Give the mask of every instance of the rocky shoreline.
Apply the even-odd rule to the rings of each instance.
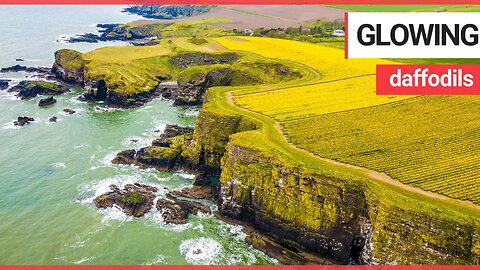
[[[167,199],[158,199],[157,208],[160,212],[159,204],[163,207],[164,211],[168,209],[163,216],[167,223],[182,224],[184,223],[189,212],[185,210],[181,211],[182,206],[173,206],[179,203],[177,197],[187,198],[197,200],[213,200],[220,209],[213,214],[219,219],[233,225],[241,225],[246,236],[245,242],[253,247],[278,260],[284,264],[338,264],[342,262],[326,258],[305,249],[298,245],[287,244],[279,239],[274,235],[262,232],[250,223],[239,218],[232,217],[225,212],[224,200],[222,192],[222,187],[220,182],[213,183],[209,180],[210,176],[220,177],[219,171],[214,172],[208,168],[189,162],[184,159],[179,160],[171,159],[170,153],[152,159],[144,157],[149,151],[149,146],[138,150],[132,149],[119,152],[111,162],[115,164],[134,165],[142,169],[149,168],[154,168],[160,171],[166,171],[179,170],[186,171],[195,175],[195,182],[191,187],[187,187],[180,190],[168,190]],[[177,148],[179,143],[185,143],[185,137],[191,137],[194,131],[192,127],[183,127],[176,125],[167,125],[163,133],[156,139],[152,141],[152,147],[158,147],[166,149]],[[180,138],[180,142],[176,140]]]

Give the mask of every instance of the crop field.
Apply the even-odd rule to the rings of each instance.
[[[478,166],[478,154],[480,150],[480,119],[477,113],[480,109],[480,98],[476,96],[422,96],[400,102],[319,116],[312,118],[283,122],[282,126],[287,137],[296,145],[320,156],[382,172],[405,183],[454,198],[480,203],[480,194],[477,188],[479,184],[480,170]]]
[[[330,81],[361,76],[375,74],[377,64],[395,64],[389,60],[369,59],[344,59],[344,52],[341,50],[320,45],[289,40],[255,37],[237,37],[234,39],[226,37],[213,38],[227,49],[233,50],[248,51],[265,57],[281,59],[293,61],[311,67],[321,74],[321,81]]]
[[[220,38],[215,39],[227,49],[247,51],[268,57],[284,59],[304,64],[320,73],[321,77],[303,85],[280,88],[280,86],[241,90],[232,92],[233,100],[236,105],[269,117],[279,122],[286,139],[295,145],[319,156],[385,173],[391,177],[407,184],[454,198],[471,201],[480,205],[480,194],[477,188],[479,184],[480,170],[477,165],[480,149],[480,118],[477,113],[480,108],[480,98],[475,96],[376,96],[375,91],[375,63],[393,63],[385,60],[343,59],[343,51],[318,45],[286,40],[248,37],[247,42],[236,39]]]
[[[351,79],[311,85],[268,91],[252,94],[241,95],[235,97],[235,103],[240,106],[258,112],[271,117],[278,121],[282,121],[305,118],[341,111],[355,109],[383,104],[405,99],[413,96],[384,96],[375,94],[375,76],[368,76]]]

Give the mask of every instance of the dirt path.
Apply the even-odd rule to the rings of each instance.
[[[252,95],[268,92],[273,92],[278,91],[306,86],[319,85],[335,82],[348,80],[365,77],[376,76],[375,74],[365,74],[367,75],[362,75],[348,78],[338,79],[329,81],[315,82],[313,83],[301,84],[293,86],[286,87],[267,90],[249,93],[243,94],[235,95],[236,97]],[[317,78],[318,80],[321,76],[318,72],[311,68],[302,64],[299,64],[306,67],[312,71],[317,74]],[[236,91],[232,91],[232,92],[241,91],[243,90],[234,90]]]
[[[465,206],[476,210],[480,210],[480,205],[477,205],[469,201],[465,201],[451,198],[440,194],[424,190],[410,185],[404,184],[397,180],[392,178],[385,174],[362,167],[356,166],[321,157],[310,152],[304,149],[298,147],[289,141],[283,132],[280,122],[263,114],[241,107],[236,105],[233,100],[234,96],[231,93],[235,91],[231,91],[226,93],[227,103],[240,109],[241,110],[254,114],[263,116],[272,119],[275,123],[274,127],[279,133],[283,139],[289,146],[310,156],[332,164],[352,169],[357,170],[361,172],[366,176],[371,179],[385,183],[402,189],[408,191],[432,198],[435,198],[444,201],[456,202]],[[352,78],[348,78],[346,79],[341,79],[343,80],[354,79]],[[283,90],[281,89],[274,89],[277,90]],[[328,83],[327,81],[322,83]]]

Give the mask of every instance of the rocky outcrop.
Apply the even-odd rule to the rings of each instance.
[[[53,96],[50,96],[46,98],[40,100],[38,105],[41,107],[49,106],[55,104],[56,102],[56,98],[55,100]]]
[[[178,199],[170,194],[166,194],[168,199],[160,199],[157,201],[156,208],[161,212],[165,222],[167,223],[180,224],[185,224],[187,218],[189,214],[197,215],[199,211],[207,215],[211,213],[210,207],[197,202]]]
[[[170,62],[174,65],[182,69],[185,69],[192,66],[212,65],[233,63],[239,59],[239,55],[235,53],[231,52],[215,54],[211,54],[198,52],[189,52],[183,53],[177,55],[170,58]]]
[[[140,217],[146,214],[153,206],[153,202],[155,198],[154,192],[158,192],[157,188],[150,186],[136,183],[132,185],[130,184],[125,185],[123,190],[114,185],[110,186],[111,191],[101,195],[95,198],[94,201],[95,205],[99,208],[105,208],[112,207],[115,205],[119,207],[129,216]]]
[[[58,84],[41,81],[21,81],[20,83],[13,87],[8,90],[8,92],[19,92],[15,95],[23,99],[27,99],[35,97],[38,95],[47,95],[52,96],[62,94],[70,91],[70,89],[64,86]]]
[[[255,124],[239,116],[229,116],[216,114],[212,114],[202,111],[197,118],[195,131],[192,133],[190,129],[184,130],[182,135],[168,138],[159,138],[153,142],[157,145],[164,145],[162,146],[151,146],[139,149],[138,151],[130,150],[120,152],[112,162],[118,164],[134,164],[142,168],[155,168],[160,171],[183,170],[199,175],[206,176],[216,176],[220,175],[220,162],[226,148],[230,135],[242,131],[255,129]],[[173,135],[176,131],[171,132]],[[165,129],[170,133],[169,129]]]
[[[55,61],[53,65],[52,70],[56,75],[57,77],[66,82],[79,85],[83,85],[84,81],[84,75],[85,65],[87,61],[83,59],[82,53],[72,50],[67,49],[63,49],[55,52]]]
[[[0,90],[3,90],[8,88],[9,84],[9,81],[11,80],[5,80],[1,79],[0,82]]]
[[[253,150],[235,145],[229,144],[227,153],[224,158],[221,179],[222,186],[219,197],[220,203],[220,213],[229,217],[246,221],[263,231],[269,233],[281,242],[287,243],[297,248],[305,248],[323,257],[346,263],[357,256],[351,252],[356,249],[356,242],[365,242],[364,227],[370,221],[366,210],[366,201],[359,186],[342,180],[305,174],[298,170],[289,168],[273,159],[265,157]]]
[[[49,122],[53,122],[51,123],[56,122],[57,122],[57,119],[59,119],[55,116],[51,117],[49,120]]]
[[[24,117],[20,117],[20,115],[17,119],[17,121],[14,121],[14,125],[17,126],[24,126],[25,124],[29,124],[31,122],[35,121],[34,118],[25,116]]]
[[[76,112],[76,111],[72,109],[67,108],[63,110],[64,112],[70,115],[77,113]]]
[[[479,244],[478,233],[478,223],[457,213],[439,214],[436,209],[412,208],[410,204],[414,204],[416,199],[405,199],[405,204],[394,203],[385,194],[386,190],[380,189],[373,183],[325,176],[319,174],[305,173],[302,168],[292,167],[278,160],[273,155],[266,155],[256,150],[230,143],[222,162],[221,189],[219,196],[219,211],[224,215],[247,223],[272,237],[276,242],[283,243],[298,249],[304,249],[343,264],[354,262],[361,264],[474,264],[478,259],[478,253],[473,252]],[[402,196],[393,192],[390,196]]]
[[[51,73],[51,69],[47,67],[30,67],[20,65],[16,65],[12,66],[3,68],[0,69],[0,73],[16,72],[20,72],[23,71],[29,73],[52,74]]]
[[[168,92],[164,92],[163,96],[174,100],[174,106],[192,106],[199,105],[203,103],[203,97],[207,89],[207,88],[217,86],[227,86],[231,84],[233,77],[234,72],[228,68],[217,68],[209,71],[205,74],[200,74],[200,76],[189,77],[185,78],[180,75],[178,82],[179,87],[176,90],[169,93]]]
[[[158,138],[153,141],[152,142],[152,146],[167,147],[168,147],[172,144],[168,140],[168,139],[179,136],[184,135],[192,135],[194,130],[193,127],[187,127],[189,126],[184,127],[176,125],[167,124],[162,134]]]

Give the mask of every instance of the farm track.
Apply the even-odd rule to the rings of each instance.
[[[335,165],[360,171],[362,174],[375,181],[379,181],[398,188],[424,196],[437,199],[444,201],[456,202],[473,209],[480,210],[480,205],[474,204],[473,202],[456,199],[432,192],[421,189],[401,182],[383,173],[375,171],[362,167],[344,163],[321,157],[312,153],[305,149],[299,147],[288,141],[281,127],[281,122],[274,119],[266,115],[236,105],[233,99],[239,96],[256,94],[260,92],[250,93],[234,96],[232,93],[240,90],[234,90],[226,93],[227,100],[228,104],[237,108],[243,111],[262,116],[267,117],[275,123],[274,127],[279,133],[285,142],[290,147],[296,150],[318,159]],[[282,88],[263,91],[262,92],[274,91],[278,91],[286,89],[294,88],[305,85],[301,85],[297,86],[294,86]],[[341,79],[340,80],[348,80],[368,76],[376,76],[374,75],[363,75],[349,78]],[[313,85],[331,83],[339,80],[335,80],[333,81],[323,82],[307,84],[306,85]],[[318,72],[310,68],[308,68],[319,76]]]
[[[252,95],[264,93],[268,92],[272,92],[296,88],[308,86],[319,85],[335,82],[344,81],[359,78],[366,77],[375,76],[375,74],[365,74],[367,75],[363,75],[347,78],[339,79],[328,81],[317,82],[313,83],[301,84],[293,86],[286,87],[273,89],[266,90],[243,94],[235,95],[235,97],[247,96]],[[320,79],[321,75],[313,69],[309,67],[305,66],[317,74]],[[240,91],[242,90],[240,90],[235,90],[231,92]]]

